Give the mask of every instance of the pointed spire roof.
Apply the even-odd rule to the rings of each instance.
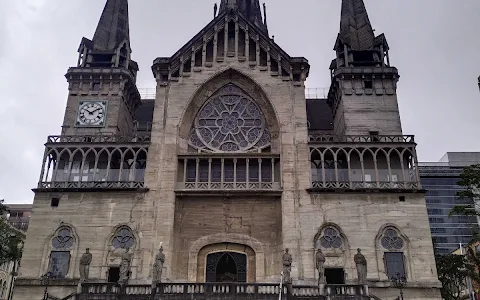
[[[264,32],[268,34],[268,30],[267,25],[263,23],[261,8],[259,0],[221,0],[220,5],[219,14],[230,9],[238,10],[240,14],[241,14],[248,20],[255,25]]]
[[[93,38],[93,47],[95,50],[112,51],[118,48],[119,44],[122,43],[125,39],[129,40],[129,30],[128,7],[128,0],[107,0],[105,7],[102,14]]]
[[[340,32],[339,37],[341,41],[351,47],[351,49],[360,51],[365,50],[372,50],[374,46],[375,36],[372,26],[369,20],[365,5],[363,0],[342,0]]]

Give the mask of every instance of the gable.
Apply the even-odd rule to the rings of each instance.
[[[270,70],[273,76],[280,76],[285,80],[304,81],[308,75],[309,69],[308,61],[302,57],[291,57],[282,49],[259,28],[235,10],[227,10],[220,14],[206,26],[170,58],[162,57],[156,59],[152,68],[154,73],[158,72],[162,74],[162,81],[168,81],[181,76],[185,72],[194,72],[196,68],[211,67],[214,63],[221,64],[228,59],[237,57],[239,61],[245,62],[252,66],[256,65],[265,70]]]

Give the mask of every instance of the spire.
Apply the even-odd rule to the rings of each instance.
[[[220,14],[230,9],[238,10],[240,14],[241,14],[248,20],[255,25],[265,33],[268,34],[268,30],[267,25],[263,22],[261,8],[259,0],[221,0],[220,6],[219,13]]]
[[[117,48],[125,39],[129,39],[128,0],[107,0],[105,7],[102,14],[93,38],[93,48],[96,50],[112,51],[117,49]]]
[[[339,38],[353,50],[361,51],[366,50],[373,50],[375,38],[374,32],[368,17],[364,2],[363,0],[342,0],[340,32]]]
[[[138,70],[138,64],[131,59],[131,52],[129,36],[128,0],[107,0],[103,11],[92,40],[84,37],[78,49],[79,55],[77,67],[124,68],[131,72],[133,78],[136,78],[136,74]]]

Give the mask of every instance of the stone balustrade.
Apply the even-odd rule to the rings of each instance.
[[[208,193],[253,192],[281,192],[280,175],[280,159],[279,155],[264,154],[238,155],[179,155],[179,163],[176,193],[181,193],[204,192]]]
[[[274,283],[165,283],[161,283],[153,287],[149,285],[133,285],[121,286],[115,283],[82,283],[81,294],[77,296],[79,300],[124,300],[128,299],[143,300],[188,300],[195,299],[208,300],[212,299],[225,300],[291,300],[306,300],[310,299],[314,300],[342,300],[351,299],[366,300],[370,299],[367,287],[359,285],[327,285],[322,288],[322,292],[318,286],[292,286],[291,289]]]

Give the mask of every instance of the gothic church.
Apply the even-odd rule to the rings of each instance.
[[[247,299],[395,299],[400,293],[392,279],[403,282],[405,299],[441,299],[424,195],[419,179],[414,136],[403,134],[397,100],[398,70],[390,64],[389,47],[385,34],[374,35],[363,0],[342,0],[340,30],[332,53],[330,90],[326,99],[308,99],[305,95],[305,84],[310,68],[307,58],[288,54],[271,38],[259,0],[222,0],[212,21],[172,56],[155,58],[151,68],[156,84],[156,99],[142,99],[136,84],[138,66],[130,49],[128,0],[107,0],[93,39],[82,38],[77,64],[66,72],[69,92],[61,134],[48,137],[38,185],[35,189],[34,207],[13,300],[47,299]],[[318,259],[319,250],[323,253],[324,261]]]

